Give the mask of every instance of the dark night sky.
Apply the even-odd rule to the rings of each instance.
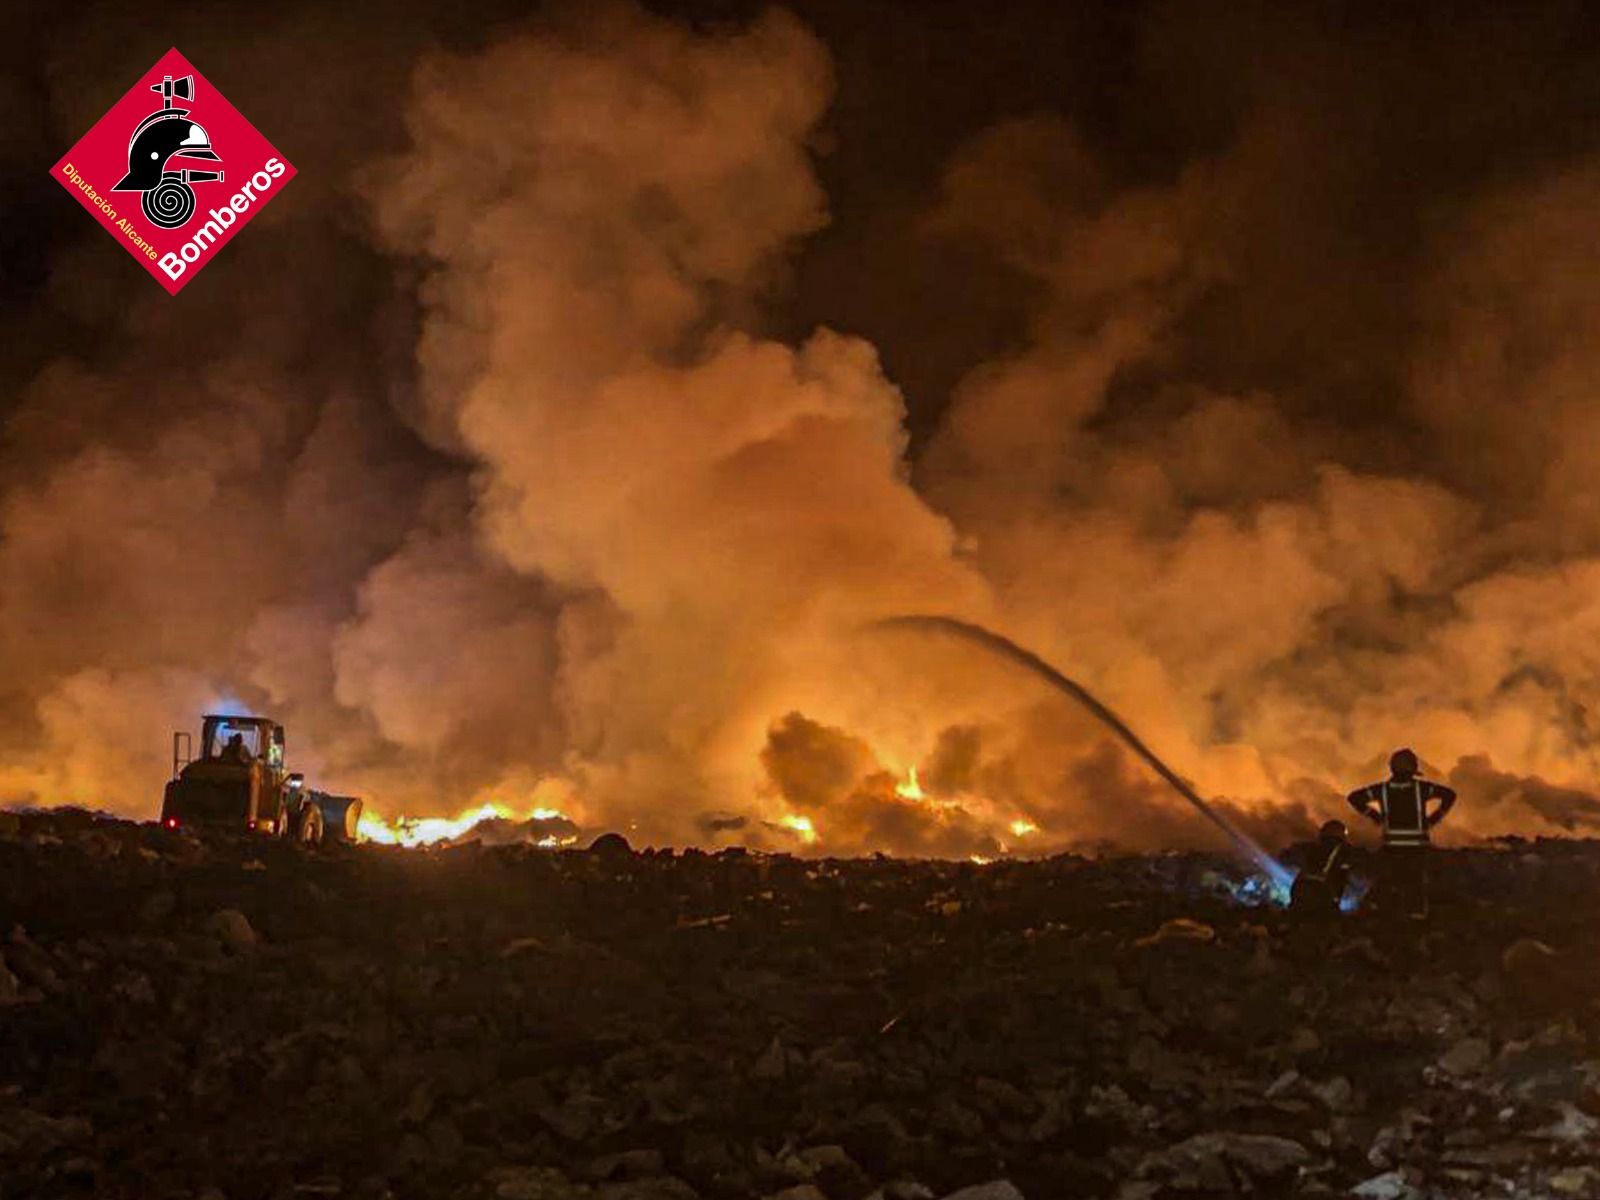
[[[1316,255],[1327,272],[1308,290],[1305,261],[1267,302],[1280,333],[1242,354],[1235,338],[1206,375],[1229,388],[1306,383],[1304,324],[1336,332],[1321,383],[1352,409],[1389,407],[1386,378],[1414,252],[1428,225],[1487,185],[1593,148],[1600,111],[1600,19],[1583,3],[1506,7],[1498,4],[972,4],[846,0],[806,0],[789,6],[821,36],[835,60],[837,96],[819,134],[818,172],[830,197],[831,225],[806,243],[769,319],[789,335],[822,322],[861,332],[877,345],[910,398],[919,435],[931,427],[950,387],[966,370],[1022,336],[1028,280],[960,241],[916,236],[915,225],[936,198],[940,173],[953,150],[997,121],[1051,112],[1070,121],[1118,185],[1170,180],[1190,162],[1224,148],[1250,114],[1277,104],[1309,121],[1272,202],[1291,242],[1261,245],[1257,269],[1271,276],[1283,255]],[[480,46],[538,9],[518,4],[388,4],[382,23],[313,6],[172,5],[153,22],[117,6],[24,4],[23,35],[7,44],[4,99],[13,117],[0,141],[7,208],[0,234],[0,295],[10,327],[30,330],[6,352],[7,379],[26,378],[72,330],[50,298],[50,276],[68,258],[102,259],[96,281],[112,288],[139,282],[42,173],[89,119],[169,44],[178,44],[287,149],[307,177],[291,204],[326,207],[329,223],[352,225],[337,195],[353,162],[397,145],[407,68],[425,46]],[[764,5],[714,2],[649,6],[710,29],[747,19]],[[1241,297],[1218,296],[1191,317],[1197,338],[1263,314],[1240,311]],[[1370,288],[1374,268],[1386,275],[1393,308]]]

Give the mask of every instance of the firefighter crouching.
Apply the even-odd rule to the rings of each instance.
[[[1456,802],[1456,793],[1449,787],[1420,778],[1420,762],[1411,749],[1400,749],[1390,757],[1390,779],[1358,789],[1347,797],[1349,804],[1365,817],[1381,825],[1383,832],[1382,903],[1419,920],[1428,916],[1428,858],[1431,828],[1443,820]],[[1438,806],[1430,812],[1428,806],[1436,801]]]
[[[1329,820],[1321,827],[1317,841],[1311,844],[1300,854],[1303,864],[1292,885],[1289,911],[1297,916],[1310,919],[1331,918],[1339,914],[1354,863],[1354,851],[1348,840],[1348,830],[1343,821]]]

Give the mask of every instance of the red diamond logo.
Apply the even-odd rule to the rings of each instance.
[[[295,168],[174,48],[155,64],[56,165],[52,175],[172,294],[176,294],[295,176]]]

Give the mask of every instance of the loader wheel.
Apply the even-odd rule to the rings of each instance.
[[[303,845],[317,845],[321,843],[324,831],[322,814],[319,807],[313,804],[303,809],[296,820],[295,829],[296,840]]]

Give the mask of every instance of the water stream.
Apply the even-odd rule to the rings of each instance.
[[[1295,875],[1254,840],[1199,795],[1137,736],[1130,726],[1089,691],[1029,650],[986,628],[953,617],[930,615],[907,615],[880,619],[871,624],[872,629],[914,631],[947,635],[978,646],[1034,674],[1084,707],[1155,771],[1192,806],[1227,837],[1232,845],[1267,876],[1284,903]]]

